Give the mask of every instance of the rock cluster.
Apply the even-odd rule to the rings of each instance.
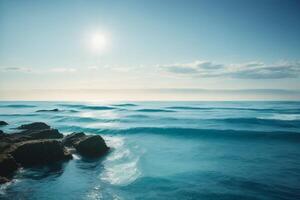
[[[19,132],[11,134],[6,134],[1,131],[0,134],[0,184],[9,181],[13,176],[15,171],[20,167],[28,167],[47,164],[60,161],[65,161],[73,158],[70,150],[72,149],[79,154],[86,157],[98,157],[103,155],[108,152],[109,148],[103,139],[100,135],[86,135],[82,132],[78,133],[73,133],[64,137],[57,129],[53,129],[47,124],[40,122],[33,123],[22,125],[18,128]]]
[[[0,126],[8,125],[8,123],[4,121],[0,121]]]

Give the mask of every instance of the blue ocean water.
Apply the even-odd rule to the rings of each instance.
[[[174,199],[186,200],[201,199],[300,199],[300,102],[116,102],[0,102],[0,120],[7,121],[11,125],[0,128],[6,132],[13,132],[15,127],[28,122],[43,121],[58,129],[65,134],[77,131],[83,131],[88,134],[101,134],[112,149],[106,157],[95,160],[86,160],[77,155],[69,162],[57,163],[50,166],[19,170],[14,181],[0,186],[0,199],[93,199],[118,200],[147,199],[151,200]],[[58,108],[58,112],[37,111]]]

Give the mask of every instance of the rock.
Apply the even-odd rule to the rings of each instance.
[[[65,149],[60,141],[46,139],[48,140],[37,140],[27,141],[15,144],[8,151],[12,156],[15,160],[18,163],[22,166],[26,167],[30,166],[46,164],[53,162],[71,159],[72,155]]]
[[[1,142],[4,142],[12,144],[25,141],[31,140],[35,139],[29,136],[16,133],[14,134],[4,134],[0,136],[1,141],[0,142],[1,145]]]
[[[0,121],[0,126],[8,125],[8,123],[4,121]]]
[[[17,129],[32,130],[37,130],[50,129],[50,126],[42,122],[35,122],[33,123],[27,124],[19,126]]]
[[[85,137],[85,134],[82,132],[75,132],[71,134],[64,137],[62,141],[63,145],[70,147],[75,145],[74,144],[78,141],[83,137]]]
[[[0,153],[4,152],[4,151],[10,147],[11,145],[8,141],[4,140],[3,140],[0,138],[1,139],[0,144]]]
[[[17,170],[18,166],[18,165],[15,160],[11,155],[7,154],[1,154],[0,157],[0,176],[5,177],[11,177],[16,170]]]
[[[109,149],[104,140],[100,135],[91,135],[80,138],[80,140],[75,143],[74,146],[78,153],[84,156],[89,157],[96,157],[106,154]]]
[[[0,135],[3,134],[5,133],[1,130],[0,131]]]
[[[0,184],[2,184],[6,183],[10,181],[8,178],[4,177],[1,177],[0,175]]]
[[[62,134],[56,129],[45,129],[43,130],[32,130],[34,131],[29,130],[23,131],[25,132],[21,132],[18,134],[26,134],[26,136],[28,136],[34,139],[58,139],[63,138],[63,134]]]
[[[56,108],[57,109],[44,110],[38,110],[35,112],[58,112],[60,110]]]

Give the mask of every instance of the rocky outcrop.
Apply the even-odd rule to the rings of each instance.
[[[99,135],[88,135],[90,136],[85,136],[81,138],[76,142],[75,142],[74,146],[78,153],[84,156],[89,157],[97,157],[103,155],[108,152],[109,148],[106,144],[103,138]]]
[[[63,138],[63,134],[62,134],[56,129],[43,129],[41,130],[27,130],[23,132],[18,133],[21,134],[23,134],[30,137],[34,139],[58,139]]]
[[[12,176],[15,170],[17,170],[18,166],[18,165],[15,160],[11,155],[7,154],[1,154],[0,157],[0,177],[5,177],[7,178]]]
[[[63,138],[62,143],[66,146],[70,147],[74,147],[74,144],[80,140],[81,138],[85,137],[85,134],[82,132],[75,132],[73,133],[68,135]]]
[[[82,132],[78,132],[77,134],[76,132],[69,135],[65,136],[66,137],[62,140],[63,144],[69,147],[74,147],[79,154],[86,157],[98,157],[105,154],[109,149],[104,140],[100,135],[86,135]]]
[[[0,175],[0,184],[2,184],[6,183],[10,181],[8,178],[4,177],[1,177]]]
[[[8,123],[4,121],[0,121],[0,126],[8,125]]]
[[[98,135],[86,135],[82,132],[77,133],[73,133],[64,137],[57,129],[53,129],[48,125],[42,122],[33,123],[22,125],[17,128],[22,131],[12,134],[6,134],[0,131],[0,184],[6,182],[12,177],[14,172],[20,167],[29,167],[37,165],[42,165],[72,159],[72,155],[69,150],[76,151],[83,156],[90,157],[95,157],[103,155],[109,150],[109,148],[102,137]]]
[[[8,152],[15,160],[18,163],[22,166],[26,167],[30,166],[39,165],[65,160],[71,159],[72,155],[68,152],[66,148],[64,148],[61,142],[61,141],[46,139],[48,140],[35,140],[18,143],[12,146],[8,151]]]
[[[37,130],[50,129],[50,126],[42,122],[33,122],[35,123],[25,124],[20,126],[16,129],[31,130]]]

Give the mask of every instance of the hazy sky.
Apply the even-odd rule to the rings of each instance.
[[[300,1],[296,0],[238,0],[234,1],[230,0],[185,1],[167,0],[105,1],[97,0],[50,0],[32,1],[0,0],[0,89],[12,90],[19,89],[72,89],[173,88],[233,89],[300,89],[300,22]]]

